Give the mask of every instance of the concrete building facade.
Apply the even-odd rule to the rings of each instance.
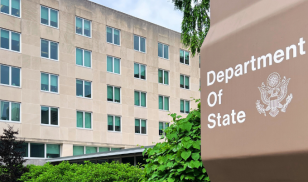
[[[147,146],[160,141],[161,130],[172,120],[168,113],[176,113],[186,116],[187,109],[198,107],[191,98],[200,98],[200,73],[198,56],[192,57],[186,48],[182,46],[179,33],[86,0],[1,0],[0,27],[0,76],[0,101],[0,131],[10,125],[19,130],[19,137],[24,138],[27,143],[25,147],[27,159],[39,159],[69,156],[116,149],[132,148],[138,145]]]

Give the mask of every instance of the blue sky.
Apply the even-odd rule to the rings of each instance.
[[[90,0],[92,1],[105,6],[125,13],[139,18],[159,25],[176,31],[181,33],[181,25],[183,14],[178,10],[174,10],[174,4],[169,0]]]

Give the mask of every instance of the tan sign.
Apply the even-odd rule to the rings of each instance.
[[[288,181],[294,180],[301,181],[308,181],[307,171],[308,167],[308,54],[308,1],[296,0],[256,0],[252,1],[240,0],[229,1],[215,0],[211,2],[211,28],[204,42],[201,52],[201,78],[202,118],[201,122],[202,132],[202,157],[204,165],[212,181]]]

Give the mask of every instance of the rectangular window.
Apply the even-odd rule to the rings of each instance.
[[[1,48],[13,51],[20,52],[20,33],[15,32],[3,29],[0,28],[0,38],[1,36],[0,45]]]
[[[163,96],[159,96],[159,108],[160,110],[164,110],[169,111],[169,97]]]
[[[53,27],[58,28],[58,10],[57,10],[43,6],[41,6],[41,24],[47,25]]]
[[[146,107],[146,93],[137,91],[136,90],[134,95],[135,99],[135,105],[137,106]]]
[[[20,121],[20,103],[11,102],[7,101],[1,101],[0,112],[0,120],[5,121],[21,122]]]
[[[180,75],[180,88],[189,89],[189,77],[184,75]]]
[[[169,72],[165,70],[158,69],[158,83],[165,84],[165,85],[169,85]]]
[[[92,127],[92,113],[89,112],[77,111],[77,117],[76,115],[77,121],[77,128],[82,128],[91,129]]]
[[[11,15],[18,17],[20,17],[20,0],[0,0],[1,4],[0,5],[0,11],[3,13]]]
[[[73,146],[73,156],[79,155],[83,155],[84,153],[84,146]]]
[[[139,52],[144,52],[145,54],[146,48],[146,39],[142,37],[135,35],[134,36],[134,50],[141,51]]]
[[[4,85],[8,85],[13,86],[20,87],[20,68],[12,67],[13,66],[1,65],[0,63],[0,83]]]
[[[107,57],[107,71],[113,73],[120,74],[120,59],[114,57],[108,56]]]
[[[108,131],[115,131],[120,132],[121,130],[121,117],[116,116],[108,115]]]
[[[180,50],[180,63],[182,63],[188,65],[189,65],[189,52],[182,50]]]
[[[34,143],[24,143],[22,147],[23,148],[19,150],[22,152],[24,152],[23,155],[23,157],[32,158],[55,158],[60,157],[60,145],[56,144],[52,144]]]
[[[120,45],[120,30],[114,28],[108,27],[107,28],[107,42],[110,43],[118,45]]]
[[[81,80],[76,79],[76,96],[80,97],[91,98],[91,82],[87,81]]]
[[[50,144],[46,144],[46,150],[47,150],[46,154],[46,158],[55,158],[60,157],[60,145]]]
[[[78,17],[76,17],[76,34],[79,34],[84,36],[91,37],[91,21]]]
[[[167,122],[159,122],[159,135],[165,135],[165,134],[164,130],[168,128],[169,127],[169,123]]]
[[[113,102],[120,103],[120,88],[118,87],[111,86],[107,86],[107,101]]]
[[[30,157],[39,158],[45,158],[45,144],[34,143],[30,143]]]
[[[49,107],[45,106],[41,106],[41,124],[48,125],[58,125],[58,118],[59,120],[58,113],[58,108]]]
[[[85,50],[84,49],[76,48],[76,64],[82,66],[87,67],[91,67],[91,51]]]
[[[183,113],[189,113],[190,111],[190,101],[184,100],[180,100],[180,112]]]
[[[146,124],[146,120],[139,119],[135,119],[135,133],[140,134],[147,134]]]
[[[162,58],[169,59],[169,46],[161,43],[158,43],[158,56]]]
[[[58,76],[56,75],[45,73],[41,73],[41,90],[44,91],[58,93]]]
[[[138,63],[134,63],[134,76],[135,78],[144,79],[145,81],[146,77],[146,65],[143,65]]]
[[[56,42],[51,41],[43,39],[41,39],[41,57],[50,59],[54,60],[58,60],[58,43]]]

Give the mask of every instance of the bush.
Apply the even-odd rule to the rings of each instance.
[[[144,173],[142,169],[138,167],[132,166],[129,164],[121,164],[114,162],[111,163],[95,164],[89,162],[85,162],[85,164],[71,164],[65,161],[57,165],[53,166],[49,162],[42,166],[28,165],[29,173],[24,173],[20,180],[21,181],[50,182],[62,181],[79,182],[93,182],[97,181],[112,182],[137,182],[144,178]]]
[[[165,138],[165,142],[158,143],[152,148],[148,148],[142,153],[148,156],[147,163],[145,166],[146,175],[145,176],[147,180],[146,181],[170,182],[187,181],[210,181],[202,162],[200,157],[201,149],[200,151],[201,143],[201,131],[200,118],[201,104],[199,99],[195,101],[198,103],[198,108],[190,112],[186,118],[179,119],[182,117],[175,114],[171,114],[174,122],[169,128],[165,129],[166,137],[161,138]]]

